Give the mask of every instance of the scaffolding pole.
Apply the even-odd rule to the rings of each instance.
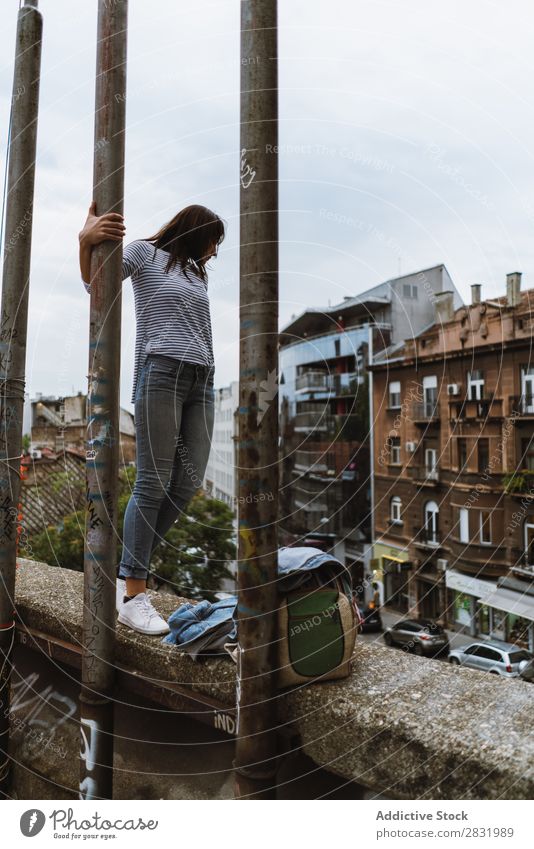
[[[82,686],[80,698],[80,799],[112,798],[113,780],[113,710],[115,626],[115,603],[119,450],[122,259],[122,245],[107,240],[93,248],[91,262],[91,283],[86,465],[87,483],[84,570],[84,591],[82,667]],[[125,136],[127,21],[127,0],[99,0],[98,11],[93,194],[97,215],[113,212],[123,213]]]
[[[274,798],[276,781],[276,691],[275,686],[277,618],[277,538],[279,473],[278,467],[278,127],[277,0],[244,0],[241,4],[241,53],[240,234],[240,359],[238,469],[239,514],[238,583],[238,724],[235,766],[237,798]]]
[[[8,167],[6,219],[3,264],[0,345],[0,502],[1,506],[0,571],[0,797],[7,798],[10,776],[9,741],[10,711],[10,685],[15,628],[14,618],[16,565],[24,400],[26,352],[35,170],[42,34],[42,17],[37,8],[37,0],[32,0],[20,8],[18,14]]]

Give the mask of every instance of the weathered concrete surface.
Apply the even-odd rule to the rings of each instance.
[[[534,798],[534,687],[527,682],[506,680],[465,669],[452,668],[444,662],[414,657],[388,648],[357,644],[353,673],[349,680],[315,685],[280,694],[279,708],[281,725],[292,725],[300,734],[303,750],[314,762],[348,780],[358,781],[391,798],[460,799]],[[79,645],[82,607],[82,575],[21,559],[17,570],[16,605],[19,616],[29,626]],[[117,626],[117,665],[137,670],[150,678],[176,682],[231,704],[235,694],[235,668],[231,659],[195,662],[172,646],[163,646],[158,638],[144,637]],[[164,595],[155,595],[154,604],[162,614],[168,616],[180,600]]]

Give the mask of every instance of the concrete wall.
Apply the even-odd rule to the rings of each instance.
[[[506,680],[382,647],[357,642],[351,677],[344,680],[313,685],[280,693],[277,706],[282,727],[301,753],[345,782],[355,782],[389,798],[434,799],[529,799],[534,795],[534,736],[532,732],[533,685],[520,681]],[[13,736],[13,757],[20,762],[15,771],[15,782],[23,798],[45,798],[42,781],[68,795],[76,792],[78,741],[76,714],[77,677],[64,672],[57,680],[39,679],[42,657],[48,643],[65,652],[68,645],[80,645],[83,575],[22,559],[17,570],[16,608],[24,627],[17,637],[26,654],[19,681],[36,674],[31,695],[37,709],[46,692],[55,733],[47,736],[56,753],[47,754],[43,743],[30,738],[27,715],[20,715],[27,728],[21,740]],[[128,798],[159,798],[222,797],[229,792],[228,752],[206,730],[191,738],[185,735],[181,714],[174,714],[166,732],[161,724],[161,709],[145,703],[140,708],[130,692],[118,690],[116,767],[127,774],[117,774],[116,796],[128,793]],[[215,729],[222,727],[217,718],[233,710],[235,698],[235,668],[230,658],[194,662],[175,648],[117,626],[116,666],[136,672],[134,678],[178,685],[195,695],[209,697],[221,706],[213,713]],[[154,595],[154,604],[167,617],[180,599]],[[165,776],[172,745],[184,759]],[[218,779],[208,775],[218,763],[222,771]],[[303,791],[301,798],[315,798],[313,788]],[[22,702],[12,715],[15,731]],[[37,647],[35,632],[50,636],[44,639]],[[348,791],[356,797],[360,790],[353,783]],[[203,785],[198,776],[199,770],[207,781]],[[125,724],[123,709],[131,713]]]

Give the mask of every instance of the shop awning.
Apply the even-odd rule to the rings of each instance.
[[[516,615],[529,620],[534,621],[534,599],[513,590],[499,589],[479,601],[490,607],[509,613]]]
[[[458,591],[465,594],[474,596],[483,602],[486,597],[494,593],[497,589],[497,583],[477,578],[473,576],[458,572],[452,569],[447,569],[445,576],[445,581],[447,588]]]

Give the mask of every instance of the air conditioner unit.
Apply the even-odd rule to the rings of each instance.
[[[448,384],[447,387],[447,394],[450,396],[455,396],[459,394],[460,390],[460,388],[458,384]]]
[[[405,443],[405,448],[408,453],[413,453],[416,451],[417,447],[417,443],[413,441],[409,441]]]
[[[436,562],[437,568],[440,571],[444,572],[447,570],[448,564],[448,560],[442,558],[438,558]]]

